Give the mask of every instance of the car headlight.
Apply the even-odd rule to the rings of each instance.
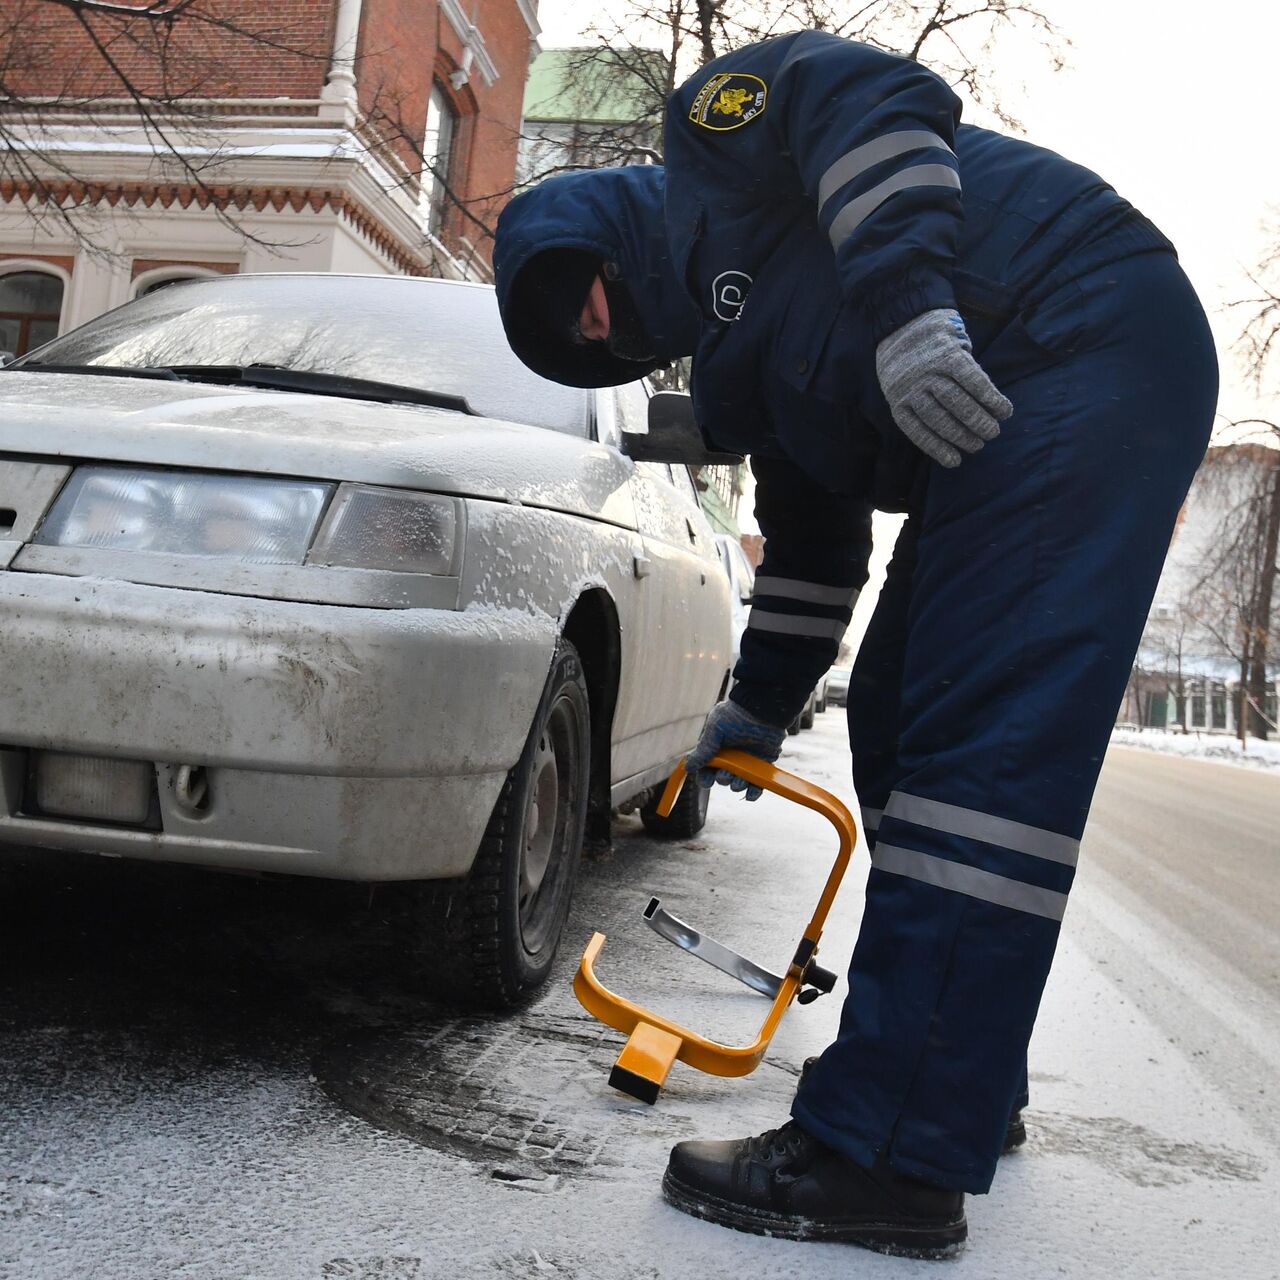
[[[98,466],[77,467],[56,500],[33,541],[42,545],[199,556],[261,564],[301,564],[334,486],[328,483],[198,472],[181,472]]]
[[[458,522],[458,501],[444,496],[352,484],[341,485],[308,558],[308,564],[384,570],[445,576],[454,572]]]

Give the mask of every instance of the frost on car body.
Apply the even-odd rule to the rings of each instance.
[[[522,756],[560,636],[581,641],[593,702],[593,803],[618,804],[646,790],[691,744],[730,667],[727,589],[687,471],[631,462],[618,450],[617,418],[635,410],[636,387],[591,394],[537,380],[506,351],[490,290],[435,281],[353,277],[247,276],[178,284],[93,321],[0,374],[0,506],[17,514],[0,538],[0,841],[241,868],[370,880],[462,877],[470,868],[503,783]],[[122,823],[95,810],[88,757],[151,771],[155,789],[146,819]],[[267,511],[283,532],[262,550]],[[317,386],[279,385],[316,374]],[[62,796],[51,813],[39,796]]]

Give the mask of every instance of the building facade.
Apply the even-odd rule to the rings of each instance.
[[[1275,736],[1280,725],[1280,603],[1275,537],[1280,519],[1280,450],[1259,444],[1241,443],[1211,447],[1183,506],[1118,719],[1124,725],[1214,734]]]
[[[657,49],[576,47],[543,50],[532,63],[524,99],[524,124],[519,148],[518,173],[522,185],[562,171],[661,161],[662,110],[670,77],[668,58]]]
[[[148,17],[97,17],[88,29],[68,10],[47,0],[0,0],[0,62],[10,97],[0,100],[0,349],[13,355],[170,280],[222,273],[292,270],[436,275],[488,280],[492,226],[513,185],[525,83],[538,32],[535,0],[219,0],[217,6],[182,8],[164,30]]]

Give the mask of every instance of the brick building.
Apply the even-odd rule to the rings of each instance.
[[[220,0],[183,9],[169,22],[117,14],[94,15],[87,30],[68,10],[47,0],[0,0],[0,72],[11,97],[0,99],[0,350],[16,353],[173,278],[239,271],[316,270],[490,278],[490,229],[514,181],[526,74],[537,47],[536,0]]]

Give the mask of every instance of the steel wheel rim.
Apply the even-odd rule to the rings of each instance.
[[[516,884],[520,930],[525,951],[534,956],[543,949],[553,934],[567,868],[566,847],[574,817],[577,790],[576,763],[579,758],[580,733],[572,702],[562,695],[551,708],[535,748],[520,834],[520,855]]]

